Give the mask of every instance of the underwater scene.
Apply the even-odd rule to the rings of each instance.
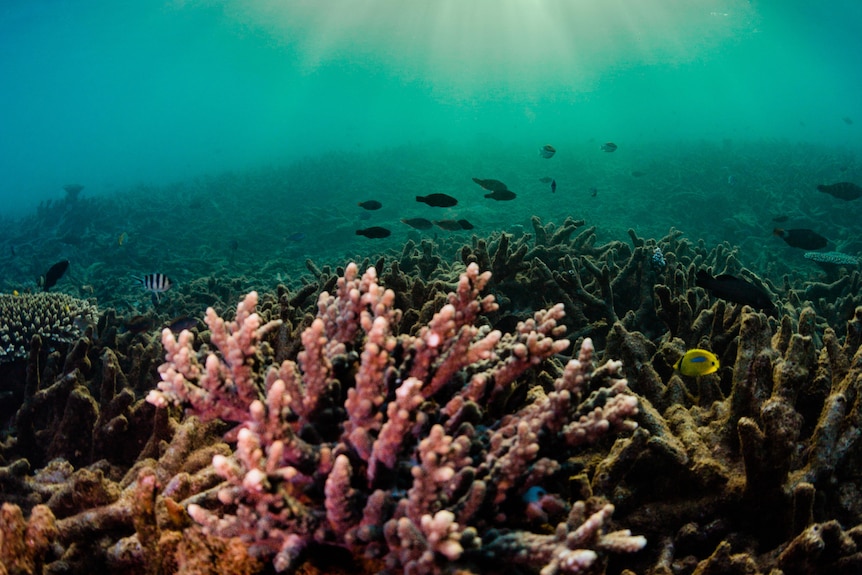
[[[0,10],[0,575],[80,573],[167,574],[640,574],[657,575],[862,573],[862,17],[862,3],[747,0],[167,0],[156,2],[8,0]]]

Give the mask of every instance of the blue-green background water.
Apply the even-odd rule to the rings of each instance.
[[[420,2],[384,0],[349,1],[129,2],[9,0],[0,6],[0,173],[5,210],[17,213],[58,194],[59,187],[72,181],[86,184],[88,194],[112,194],[139,183],[158,184],[344,150],[371,150],[415,142],[466,146],[466,156],[494,145],[522,146],[526,155],[543,143],[555,143],[563,155],[582,153],[560,144],[613,140],[624,150],[640,145],[643,152],[690,141],[783,139],[859,149],[862,118],[862,4],[851,0],[824,3],[723,1],[492,0]]]
[[[225,273],[280,259],[326,258],[335,264],[377,248],[399,249],[411,230],[398,221],[402,217],[469,218],[480,234],[528,227],[531,214],[550,220],[584,218],[607,238],[624,240],[627,227],[654,238],[674,226],[692,238],[746,245],[753,270],[765,244],[777,259],[799,255],[771,235],[774,215],[789,215],[788,227],[811,227],[830,237],[832,248],[860,255],[855,206],[816,192],[816,184],[847,180],[862,183],[862,65],[862,4],[856,2],[622,0],[246,1],[101,2],[8,0],[0,5],[0,191],[5,220],[30,217],[42,201],[55,206],[2,240],[3,289],[25,287],[59,257],[72,259],[71,280],[79,286],[122,274],[159,271],[180,277],[191,260],[224,256]],[[471,177],[502,179],[520,196],[512,203],[486,201]],[[85,185],[82,198],[100,201],[72,217],[57,207],[69,182]],[[458,209],[434,210],[413,201],[415,195],[441,191],[460,198]],[[378,243],[353,235],[367,224],[391,227],[394,236]],[[369,198],[384,202],[384,210],[363,215],[355,203]],[[555,145],[558,155],[545,161],[536,152],[544,144]],[[538,178],[554,177],[560,186],[554,195]],[[598,150],[608,140],[620,145],[612,155]],[[286,239],[298,231],[308,236],[302,243]],[[103,263],[125,267],[99,274]]]

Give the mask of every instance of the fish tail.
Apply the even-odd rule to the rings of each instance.
[[[785,233],[784,229],[780,228],[774,228],[773,230],[773,234],[780,237],[784,237]]]

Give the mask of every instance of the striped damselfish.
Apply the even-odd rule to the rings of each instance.
[[[141,283],[142,287],[146,291],[152,292],[156,301],[159,301],[160,294],[161,294],[169,290],[172,286],[172,282],[168,276],[160,273],[153,273],[138,277],[134,277],[135,280]]]

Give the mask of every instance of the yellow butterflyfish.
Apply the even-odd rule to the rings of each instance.
[[[720,365],[719,361],[716,355],[709,351],[701,349],[691,349],[686,352],[673,367],[682,374],[688,376],[701,376],[713,373],[719,369]]]

